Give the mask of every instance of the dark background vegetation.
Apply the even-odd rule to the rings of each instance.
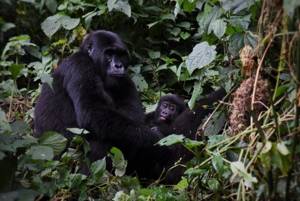
[[[0,5],[0,145],[0,200],[175,200],[296,200],[300,198],[299,179],[300,168],[299,163],[299,94],[300,38],[300,13],[298,0],[167,0],[27,0],[1,0]],[[202,127],[201,143],[193,141],[187,142],[177,135],[169,137],[164,144],[180,143],[194,151],[195,158],[187,164],[187,170],[179,183],[173,186],[160,185],[156,182],[143,187],[135,176],[124,176],[126,164],[119,150],[113,149],[109,155],[114,161],[115,173],[105,172],[105,160],[100,160],[91,164],[92,173],[88,176],[79,173],[80,162],[88,160],[85,156],[89,148],[80,129],[72,129],[76,136],[66,149],[67,139],[56,133],[50,132],[40,139],[32,137],[32,123],[34,103],[39,94],[41,83],[52,83],[50,72],[56,67],[59,60],[66,57],[76,51],[85,34],[96,29],[104,29],[116,32],[124,39],[131,53],[131,67],[130,74],[140,93],[146,111],[152,111],[160,96],[169,93],[176,93],[183,97],[192,109],[198,98],[221,86],[225,88],[230,96],[243,80],[239,51],[247,44],[256,49],[258,62],[262,65],[259,73],[270,82],[270,100],[264,111],[242,131],[233,135],[229,127],[230,101],[218,105],[214,113]]]

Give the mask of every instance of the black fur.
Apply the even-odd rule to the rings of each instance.
[[[222,99],[226,95],[226,91],[222,88],[197,101],[196,106],[193,110],[189,110],[182,99],[175,94],[162,96],[155,111],[147,114],[146,119],[147,124],[155,130],[161,133],[165,136],[172,134],[183,134],[185,137],[196,140],[196,132],[198,127],[201,123],[204,118],[213,111],[212,104],[217,101]],[[166,153],[170,155],[160,161],[154,158],[152,161],[148,161],[148,165],[140,170],[139,174],[145,177],[149,177],[150,175],[146,173],[151,171],[149,167],[153,167],[151,176],[158,177],[163,170],[167,170],[173,166],[175,162],[181,160],[180,163],[183,164],[192,158],[193,155],[181,145],[173,145],[168,153]],[[161,104],[163,101],[175,104],[177,109],[176,116],[173,117],[171,121],[161,121],[159,118]],[[178,182],[185,169],[183,166],[177,166],[176,168],[172,168],[168,173],[164,175],[165,178],[163,182],[172,184]],[[145,153],[140,153],[141,158]],[[159,158],[160,156],[156,157]]]
[[[203,119],[209,114],[213,111],[212,104],[217,101],[222,99],[226,95],[226,91],[222,88],[216,91],[211,93],[205,97],[198,100],[194,109],[190,111],[182,99],[176,95],[172,94],[161,97],[161,98],[155,111],[147,114],[146,117],[146,123],[151,127],[158,130],[165,136],[167,136],[173,133],[176,134],[182,134],[187,137],[194,139],[194,135],[196,132],[198,127]],[[160,110],[159,109],[163,101],[172,103],[176,105],[178,110],[177,115],[173,117],[172,121],[165,122],[159,121],[158,117],[159,117]]]
[[[65,129],[68,128],[83,128],[91,132],[87,138],[91,145],[90,159],[93,161],[104,157],[107,151],[111,146],[115,146],[121,149],[127,159],[134,156],[136,151],[140,148],[150,147],[159,140],[160,136],[146,127],[144,123],[145,117],[141,102],[134,84],[126,73],[128,62],[128,52],[126,47],[117,34],[112,32],[99,30],[91,33],[84,39],[79,51],[64,59],[53,73],[53,90],[46,84],[43,85],[41,94],[35,107],[35,117],[34,122],[35,132],[35,136],[40,136],[46,131],[56,131],[61,133],[68,137],[72,137],[72,134]]]

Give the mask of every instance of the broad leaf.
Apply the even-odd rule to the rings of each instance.
[[[131,17],[131,7],[128,2],[128,0],[108,0],[107,2],[107,6],[109,11],[116,10],[122,12],[128,16],[129,17]]]
[[[84,129],[76,128],[68,128],[66,129],[74,134],[80,135],[83,134],[87,134],[90,132]]]
[[[193,92],[192,91],[192,96],[188,103],[189,107],[190,108],[194,108],[194,106],[196,102],[196,101],[200,95],[201,95],[203,91],[202,84],[200,81],[198,81],[194,83]]]
[[[72,18],[68,16],[63,16],[61,19],[61,24],[63,28],[67,30],[71,30],[75,28],[80,23],[80,19],[78,18]]]
[[[242,28],[244,30],[248,29],[249,25],[251,21],[251,15],[249,14],[250,15],[242,16],[231,16],[229,20],[228,19],[229,23],[229,24],[233,25],[233,26]]]
[[[281,142],[277,144],[277,149],[281,154],[285,156],[289,154],[290,153],[288,149],[285,144],[285,142]]]
[[[93,177],[96,181],[100,179],[103,175],[106,169],[106,159],[104,158],[100,160],[98,160],[96,161],[91,164],[91,172]]]
[[[238,175],[243,178],[246,182],[252,183],[256,183],[257,181],[257,179],[251,175],[252,174],[247,173],[246,169],[243,163],[239,161],[234,161],[236,162],[231,162],[230,165],[231,169],[233,173]]]
[[[55,13],[57,6],[57,1],[55,0],[46,0],[45,3],[47,7],[51,12],[51,13]]]
[[[197,44],[193,49],[192,53],[188,55],[188,57],[186,61],[187,68],[190,74],[192,74],[194,70],[203,68],[205,66],[211,63],[216,57],[216,53],[217,53],[215,50],[216,46],[212,45],[211,47],[207,42],[204,42]]]
[[[37,160],[52,160],[54,156],[54,153],[52,148],[48,146],[44,146],[36,145],[37,146],[33,146],[28,150],[27,154],[31,155],[32,157],[32,159]]]
[[[298,0],[284,0],[283,3],[283,5],[284,9],[291,18],[294,16],[294,12],[297,7],[300,6],[300,1]]]
[[[43,145],[48,146],[52,148],[55,155],[57,155],[62,152],[65,148],[67,144],[67,139],[65,137],[58,133],[54,132],[46,132],[40,139],[40,144]]]
[[[139,92],[142,92],[148,89],[148,84],[144,78],[141,74],[134,74],[132,78],[132,80],[135,84],[136,87]]]
[[[226,30],[227,24],[223,19],[219,19],[214,21],[209,25],[208,29],[208,33],[211,33],[212,30],[213,32],[219,39],[224,35]]]
[[[224,10],[229,11],[229,10],[233,12],[235,14],[245,9],[247,9],[255,3],[255,0],[224,0],[220,0],[222,6]]]
[[[170,135],[162,139],[158,142],[157,143],[158,145],[163,146],[168,146],[179,143],[183,142],[185,138],[183,135],[171,134],[173,135]]]
[[[41,25],[41,27],[44,33],[50,38],[58,31],[61,26],[60,20],[62,16],[63,15],[57,14],[56,15],[50,16],[43,21]]]
[[[110,151],[111,154],[110,155],[112,160],[113,166],[115,169],[115,175],[120,177],[124,175],[126,171],[127,163],[127,162],[124,157],[122,151],[115,147],[112,147]]]
[[[219,18],[220,18],[222,14],[222,10],[218,7],[211,8],[211,7],[206,5],[203,13],[202,11],[197,17],[197,19],[199,26],[198,32],[201,34],[202,34],[208,31],[208,29],[211,23],[215,21]]]

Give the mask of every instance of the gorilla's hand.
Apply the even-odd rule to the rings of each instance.
[[[153,131],[155,135],[159,135],[158,136],[163,134],[161,133],[159,127],[157,126],[153,126],[155,127],[151,127],[151,131]]]

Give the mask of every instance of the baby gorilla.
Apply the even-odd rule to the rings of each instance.
[[[213,111],[212,104],[217,101],[222,99],[226,95],[226,91],[222,88],[197,101],[195,109],[190,110],[181,98],[174,94],[162,96],[155,111],[147,114],[146,117],[146,123],[156,132],[160,133],[164,136],[167,136],[171,134],[182,134],[186,137],[192,139],[196,139],[195,135],[199,126],[204,118]],[[163,176],[164,178],[162,183],[173,184],[178,182],[185,169],[184,166],[173,167],[176,162],[180,160],[180,163],[183,164],[190,160],[193,156],[192,154],[181,145],[172,145],[167,156],[161,156],[166,153],[158,153],[155,155],[149,153],[155,153],[149,149],[139,152],[139,161],[146,160],[142,164],[147,166],[140,167],[137,171],[139,177],[152,178],[158,178],[164,170],[168,171]],[[150,176],[149,172],[153,173]],[[162,158],[165,160],[160,160]]]
[[[165,136],[167,136],[173,133],[176,134],[182,134],[186,137],[193,138],[195,137],[193,136],[196,132],[198,127],[203,119],[209,114],[213,111],[212,105],[215,102],[222,99],[226,94],[226,92],[222,87],[216,91],[211,93],[205,97],[198,100],[196,104],[196,107],[192,110],[189,109],[181,98],[174,94],[168,95],[161,97],[161,98],[155,111],[147,114],[146,117],[146,122],[151,128],[151,129],[159,132]]]
[[[155,111],[147,114],[146,117],[146,123],[150,126],[153,131],[158,132],[159,132],[165,136],[171,134],[172,130],[172,125],[176,118],[186,110],[188,109],[186,105],[182,99],[176,95],[175,94],[171,94],[161,97],[161,98]]]

